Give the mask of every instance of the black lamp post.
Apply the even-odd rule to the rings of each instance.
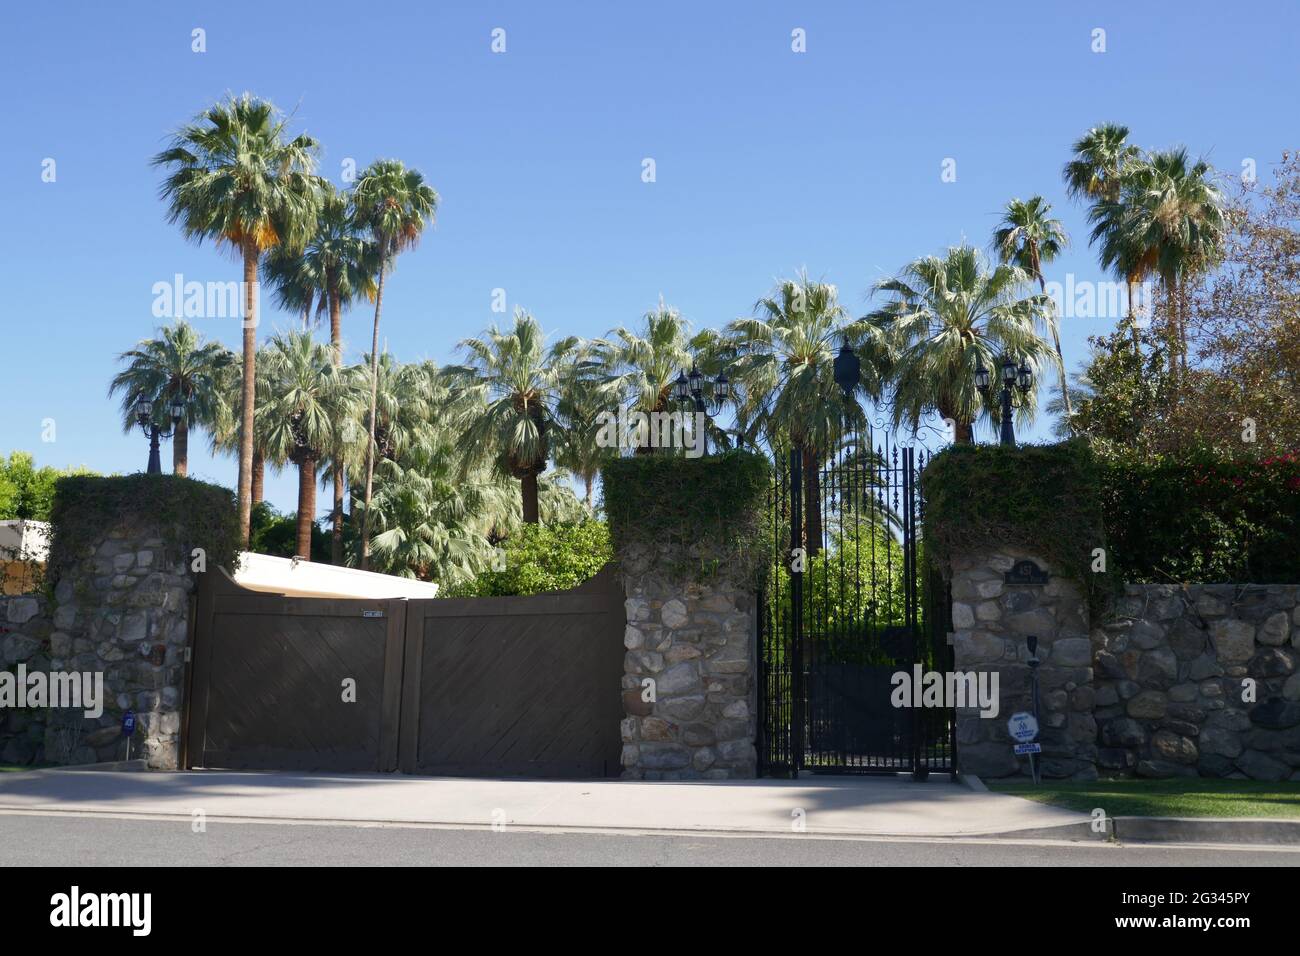
[[[1017,368],[1015,360],[1009,356],[1004,356],[1000,368],[1002,387],[1001,392],[1000,443],[1005,446],[1015,447],[1015,439],[1012,415],[1012,397],[1013,389],[1018,389],[1023,396],[1033,387],[1033,372],[1023,360]],[[980,393],[987,395],[990,387],[990,372],[981,362],[975,371],[975,381]]]
[[[719,412],[731,395],[731,384],[724,371],[720,371],[716,378],[710,384],[708,397],[704,392],[705,378],[696,365],[692,365],[690,372],[679,371],[679,375],[673,384],[673,398],[682,404],[692,404],[696,412],[712,415]],[[707,455],[707,431],[704,436],[703,452]]]
[[[183,395],[177,394],[168,405],[173,428],[168,431],[161,430],[152,420],[153,402],[144,396],[138,400],[135,407],[136,419],[142,430],[149,437],[150,445],[147,474],[161,474],[160,445],[160,438],[171,438],[184,415],[187,406]]]

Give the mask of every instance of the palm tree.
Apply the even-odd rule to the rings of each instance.
[[[184,476],[188,469],[188,432],[193,424],[210,425],[216,416],[223,373],[232,365],[233,357],[219,342],[208,342],[188,323],[179,319],[174,325],[160,328],[158,338],[140,341],[135,348],[122,353],[118,358],[128,366],[115,375],[110,384],[109,396],[122,392],[121,408],[125,433],[131,432],[136,425],[135,406],[142,399],[151,401],[155,423],[161,430],[168,424],[170,402],[177,396],[185,402],[186,412],[175,425],[172,445],[174,474]]]
[[[299,331],[274,336],[265,351],[263,369],[259,382],[258,422],[271,457],[292,462],[299,470],[297,521],[297,554],[310,561],[311,549],[311,532],[315,514],[317,467],[336,440],[337,423],[355,413],[358,397],[355,378],[333,363],[333,349],[314,341],[309,331]]]
[[[563,339],[547,350],[540,324],[523,309],[516,309],[512,328],[503,331],[492,325],[481,338],[464,339],[458,346],[467,353],[467,364],[445,368],[447,379],[482,403],[482,410],[469,421],[463,439],[467,446],[481,448],[504,473],[520,481],[523,521],[536,524],[539,519],[539,477],[546,469],[554,433],[559,432],[556,410],[561,372],[567,356],[576,351],[577,339]]]
[[[1072,158],[1064,165],[1063,176],[1069,198],[1091,202],[1090,221],[1097,222],[1094,217],[1102,204],[1111,204],[1117,213],[1123,209],[1120,203],[1124,179],[1134,165],[1141,161],[1141,150],[1127,142],[1129,128],[1119,124],[1108,123],[1092,129],[1074,144]],[[1091,243],[1103,239],[1100,258],[1103,267],[1125,281],[1127,288],[1129,325],[1135,348],[1138,344],[1135,289],[1147,276],[1140,252],[1127,243],[1117,215],[1103,230],[1094,229]]]
[[[1004,354],[1026,362],[1035,371],[1058,363],[1054,349],[1037,333],[1040,326],[1052,330],[1056,320],[1051,300],[1043,293],[1022,294],[1032,277],[1017,265],[1001,263],[989,271],[977,249],[966,245],[950,248],[944,256],[927,256],[909,263],[898,276],[878,282],[874,289],[893,298],[868,316],[888,338],[896,360],[892,378],[893,422],[916,428],[930,411],[954,423],[954,438],[957,443],[973,443],[973,425],[985,410],[995,417],[1001,412],[995,403],[986,403],[975,385],[975,370],[981,365],[995,370]],[[1020,405],[1020,418],[1030,419],[1036,407],[1036,394],[1031,390]]]
[[[1159,274],[1169,305],[1170,368],[1186,368],[1187,338],[1183,320],[1186,284],[1221,259],[1226,224],[1223,195],[1212,182],[1213,168],[1202,159],[1192,161],[1184,147],[1169,150],[1152,152],[1145,160],[1132,164],[1126,174],[1119,200],[1099,202],[1090,213],[1094,241],[1100,241],[1103,262],[1123,264],[1140,275]]]
[[[328,311],[330,323],[330,339],[336,366],[342,365],[342,347],[341,313],[361,294],[373,301],[377,294],[376,274],[379,269],[377,248],[359,230],[348,198],[329,183],[322,184],[321,205],[314,232],[301,253],[278,247],[267,256],[264,271],[276,292],[278,303],[284,308],[303,313],[305,330],[310,322],[313,303],[318,314]],[[343,559],[342,524],[346,459],[331,455],[330,471],[334,503],[331,512],[333,564],[341,564]]]
[[[673,383],[681,372],[693,364],[689,343],[690,325],[677,310],[665,304],[661,296],[657,307],[645,313],[641,327],[635,330],[621,327],[611,330],[605,339],[591,343],[598,362],[607,372],[606,384],[608,396],[618,404],[627,403],[630,411],[664,412],[670,403]],[[639,444],[635,453],[646,454],[655,451],[647,437],[645,445]]]
[[[800,453],[804,477],[807,550],[811,556],[819,551],[822,539],[819,472],[826,457],[849,426],[864,421],[856,401],[846,402],[834,378],[833,362],[840,346],[847,343],[856,347],[861,359],[861,385],[871,397],[879,394],[885,362],[882,339],[870,322],[849,319],[833,285],[810,281],[804,272],[795,279],[781,281],[772,293],[755,304],[756,317],[736,319],[726,329],[736,356],[732,371],[743,395],[737,417],[762,427],[773,450],[787,441]]]
[[[1120,124],[1108,123],[1091,129],[1072,146],[1072,157],[1063,168],[1063,177],[1069,198],[1093,201],[1116,201],[1120,198],[1122,180],[1126,167],[1140,157],[1140,150],[1127,142],[1129,128]]]
[[[356,183],[352,197],[354,220],[358,228],[371,231],[379,259],[371,353],[372,390],[370,407],[371,445],[367,459],[365,495],[364,501],[368,507],[373,492],[374,456],[375,391],[378,381],[379,332],[385,277],[400,252],[416,244],[427,222],[432,221],[439,196],[424,180],[420,173],[395,160],[379,160],[369,166]],[[363,518],[361,546],[361,568],[368,567],[369,533],[368,509]]]
[[[312,173],[317,142],[306,134],[286,139],[286,121],[271,103],[246,94],[215,105],[176,132],[169,147],[152,158],[153,165],[170,169],[160,192],[169,205],[168,221],[179,224],[186,237],[199,242],[209,238],[228,245],[242,258],[244,287],[243,368],[239,458],[239,520],[241,539],[248,541],[252,501],[258,266],[262,253],[278,245],[301,248],[314,227],[318,205],[318,180]]]
[[[594,483],[603,465],[618,454],[618,449],[604,446],[598,439],[603,427],[598,417],[608,409],[607,394],[600,379],[572,365],[561,372],[557,414],[562,426],[561,439],[554,449],[554,458],[557,466],[570,472],[582,482],[584,489],[584,500],[588,508],[594,510]]]
[[[1007,205],[1001,222],[994,232],[993,245],[1000,262],[1013,264],[1024,270],[1032,280],[1037,282],[1041,292],[1045,293],[1045,279],[1042,266],[1055,260],[1070,241],[1061,222],[1050,216],[1052,206],[1040,196],[1034,196],[1027,200],[1012,199]],[[1052,324],[1051,331],[1059,368],[1059,383],[1065,420],[1067,428],[1072,412],[1063,358],[1057,324]]]

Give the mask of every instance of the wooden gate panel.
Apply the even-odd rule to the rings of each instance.
[[[552,777],[602,777],[616,774],[619,768],[624,609],[622,591],[613,572],[608,570],[571,592],[527,597],[414,601],[409,612],[403,720],[402,770],[427,774]]]
[[[374,771],[395,769],[404,602],[294,598],[250,593],[217,584],[216,591],[199,605],[208,615],[199,625],[188,751],[189,765],[215,768]],[[349,677],[356,682],[356,702],[343,701],[343,681]]]

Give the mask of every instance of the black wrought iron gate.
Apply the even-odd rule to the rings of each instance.
[[[955,767],[955,719],[945,706],[917,706],[913,689],[924,673],[952,671],[952,650],[947,643],[949,603],[945,584],[924,559],[919,525],[925,509],[918,480],[929,453],[917,445],[899,446],[891,434],[876,435],[870,429],[846,439],[826,462],[794,450],[776,456],[770,509],[776,543],[773,565],[765,588],[760,629],[759,760],[764,774],[911,772],[918,777]]]

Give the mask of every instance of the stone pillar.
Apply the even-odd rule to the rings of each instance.
[[[977,706],[957,709],[958,760],[961,771],[990,778],[1029,773],[1028,758],[1015,756],[1006,721],[1013,712],[1032,710],[1027,635],[1038,637],[1041,768],[1046,778],[1096,779],[1097,727],[1094,717],[1093,654],[1085,595],[1078,581],[1063,577],[1038,556],[1009,548],[994,552],[959,555],[951,562],[952,612],[955,670],[999,673],[1000,706],[997,717],[981,717]],[[1031,560],[1050,575],[1046,584],[1008,584],[1007,573],[1021,560]]]
[[[174,769],[178,767],[186,651],[189,641],[190,599],[196,588],[188,547],[167,548],[146,518],[126,519],[80,549],[68,549],[73,555],[57,572],[48,649],[51,670],[104,674],[104,712],[97,718],[86,718],[80,710],[51,711],[45,733],[44,758],[55,763],[76,764],[123,759],[126,750],[120,727],[123,715],[128,708],[137,714],[137,728],[131,747],[132,758],[146,758],[151,769]]]
[[[756,772],[756,605],[753,590],[721,578],[699,583],[688,576],[701,563],[663,547],[655,551],[635,545],[620,556],[627,611],[625,673],[622,683],[625,717],[622,724],[624,778],[653,780],[754,778]]]

